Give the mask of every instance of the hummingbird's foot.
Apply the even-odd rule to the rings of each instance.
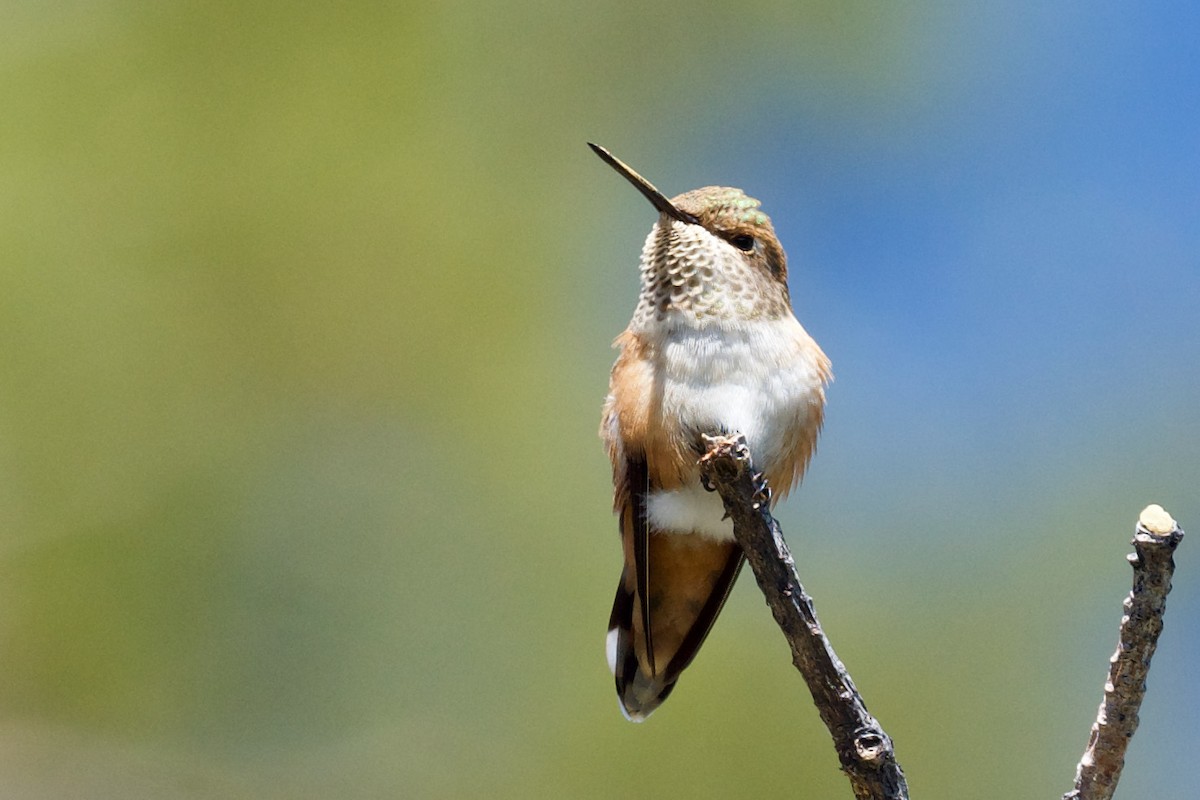
[[[723,432],[717,435],[699,434],[700,449],[703,453],[698,462],[701,484],[706,491],[718,491],[712,479],[714,473],[710,471],[715,463],[719,464],[723,460],[732,460],[733,464],[722,467],[723,473],[720,480],[733,480],[741,473],[749,459],[749,452],[744,436],[740,434],[729,434]]]
[[[699,464],[702,466],[711,461],[717,451],[722,447],[727,448],[733,444],[723,432],[713,435],[701,433],[697,436],[694,445],[699,456]],[[708,492],[718,491],[716,486],[712,481],[708,470],[701,469],[700,481],[703,489]]]
[[[751,476],[755,487],[753,498],[754,506],[756,509],[770,504],[772,493],[770,486],[766,479],[765,473],[759,472]]]

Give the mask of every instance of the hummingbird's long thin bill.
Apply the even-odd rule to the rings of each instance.
[[[604,161],[625,178],[646,197],[657,210],[679,221],[690,224],[698,224],[699,220],[694,216],[675,207],[670,200],[648,181],[602,146],[588,142],[588,146]]]

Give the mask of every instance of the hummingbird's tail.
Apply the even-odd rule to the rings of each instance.
[[[625,718],[633,722],[642,722],[662,703],[674,688],[677,674],[668,682],[646,674],[639,665],[634,644],[633,617],[635,593],[629,588],[624,571],[618,586],[606,640],[606,653],[610,669],[614,676],[620,709]]]
[[[690,664],[720,611],[744,561],[737,543],[712,541],[697,534],[675,534],[647,531],[647,545],[636,562],[646,561],[644,580],[638,581],[627,563],[616,591],[606,644],[609,666],[612,671],[622,712],[631,721],[642,722],[670,695],[682,670]],[[650,596],[644,612],[642,592]]]

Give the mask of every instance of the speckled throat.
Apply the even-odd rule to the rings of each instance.
[[[641,291],[630,329],[645,333],[673,320],[697,327],[761,320],[775,320],[791,312],[786,280],[786,259],[766,215],[758,209],[759,203],[735,188],[709,187],[678,196],[670,202],[698,219],[698,225],[684,222],[662,214],[644,244],[641,261]],[[731,243],[742,235],[754,242],[748,251]]]

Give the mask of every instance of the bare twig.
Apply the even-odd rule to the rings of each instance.
[[[1123,767],[1126,749],[1138,725],[1138,714],[1146,689],[1146,678],[1163,624],[1163,615],[1174,569],[1173,553],[1184,533],[1161,506],[1151,505],[1141,512],[1132,543],[1136,552],[1127,557],[1134,569],[1133,589],[1124,602],[1124,613],[1120,626],[1118,647],[1112,658],[1104,695],[1087,747],[1077,768],[1074,789],[1063,796],[1065,800],[1109,800],[1113,795]]]
[[[744,551],[766,600],[792,651],[793,661],[809,688],[820,715],[831,734],[840,761],[858,800],[908,800],[908,790],[903,773],[894,756],[892,742],[877,721],[869,714],[851,678],[821,629],[811,600],[800,583],[779,525],[769,513],[767,499],[769,490],[754,472],[745,439],[739,435],[730,437],[705,437],[707,452],[701,460],[701,472],[707,484],[718,491],[733,522],[736,539]]]

